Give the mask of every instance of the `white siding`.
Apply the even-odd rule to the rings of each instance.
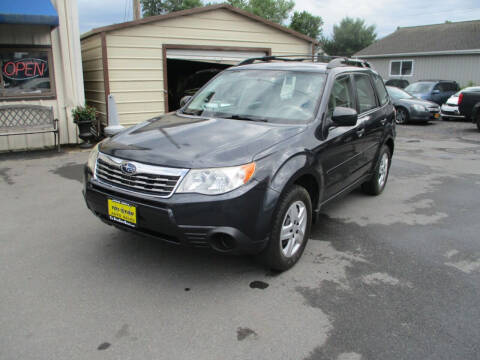
[[[224,9],[212,11],[159,21],[112,31],[106,34],[110,87],[110,91],[115,97],[117,104],[121,123],[125,125],[131,125],[165,112],[164,98],[162,44],[191,45],[260,48],[271,48],[273,55],[298,54],[311,54],[311,45],[308,41],[303,40],[262,23]]]
[[[410,56],[402,58],[370,58],[366,60],[381,74],[384,79],[397,78],[406,78],[410,83],[416,81],[423,79],[431,79],[454,80],[458,82],[461,87],[466,86],[471,80],[475,85],[480,85],[480,55],[455,55],[433,56]],[[394,76],[389,76],[389,68],[391,60],[402,60],[400,59],[410,60],[414,60],[414,72],[412,76],[406,76],[402,77]]]

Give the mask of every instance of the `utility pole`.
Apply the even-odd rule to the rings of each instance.
[[[141,18],[141,11],[140,0],[133,0],[133,12],[134,20],[137,20]]]

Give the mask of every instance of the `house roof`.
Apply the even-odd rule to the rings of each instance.
[[[450,52],[455,53],[467,53],[472,50],[480,51],[480,19],[474,21],[470,21],[447,23],[421,26],[407,27],[400,27],[393,33],[379,40],[367,47],[356,53],[355,56],[364,57],[370,57],[400,54],[429,54]]]
[[[147,17],[132,21],[110,25],[94,29],[81,35],[81,40],[102,32],[107,32],[119,29],[127,28],[133,26],[175,18],[217,10],[224,9],[251,19],[272,27],[313,44],[318,44],[318,41],[298,32],[258,16],[232,6],[228,4],[220,4],[216,5],[212,5],[196,8],[173,12],[167,14]]]

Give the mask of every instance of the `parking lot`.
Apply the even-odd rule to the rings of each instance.
[[[243,359],[335,359],[344,360],[379,359],[478,359],[480,351],[480,217],[480,134],[472,123],[438,121],[428,125],[399,126],[391,173],[385,192],[379,197],[368,197],[358,190],[323,209],[321,219],[314,227],[303,258],[292,270],[281,274],[272,273],[259,266],[249,257],[233,257],[176,247],[120,231],[99,221],[86,209],[81,192],[82,167],[89,153],[75,150],[0,155],[0,219],[0,359]]]

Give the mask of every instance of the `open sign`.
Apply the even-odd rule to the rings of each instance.
[[[2,75],[6,78],[13,80],[25,80],[40,77],[47,75],[48,65],[47,61],[42,59],[34,58],[25,58],[25,59],[5,61],[2,67]]]

